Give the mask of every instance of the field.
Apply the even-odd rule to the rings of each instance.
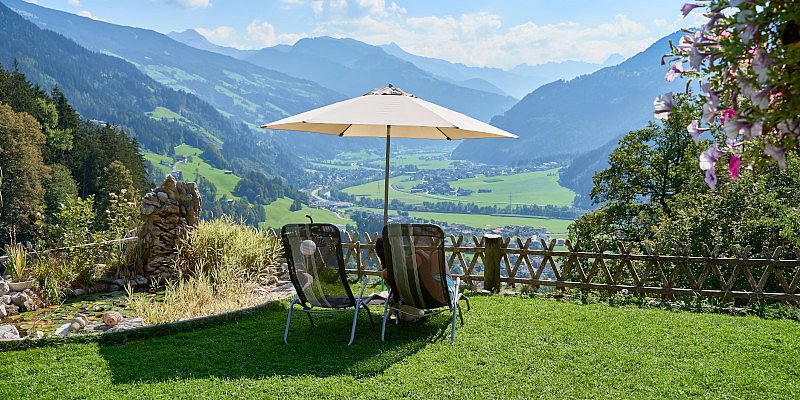
[[[442,222],[461,224],[476,228],[485,228],[490,229],[508,226],[528,226],[537,227],[542,226],[546,228],[548,232],[554,234],[565,233],[569,224],[574,222],[570,220],[543,218],[539,217],[494,215],[465,214],[451,213],[420,212],[409,212],[409,216],[413,217]],[[383,213],[382,209],[359,207],[355,207],[379,213]],[[397,215],[396,211],[390,210],[390,215]]]
[[[219,197],[226,193],[229,198],[238,198],[232,195],[233,190],[241,178],[232,174],[225,174],[224,170],[218,169],[205,162],[200,158],[201,150],[185,144],[175,147],[175,154],[191,156],[191,160],[187,163],[179,163],[178,168],[183,174],[184,181],[194,181],[196,175],[203,176],[214,184],[217,188],[217,193]],[[172,158],[145,151],[144,154],[145,158],[162,171],[165,175],[170,172],[170,168],[160,164],[159,161],[165,161],[173,163]]]
[[[681,312],[635,307],[613,307],[605,303],[586,304],[515,296],[471,296],[472,310],[464,313],[464,324],[457,327],[455,342],[450,345],[447,314],[387,327],[387,342],[379,341],[380,326],[372,329],[365,314],[360,317],[353,346],[346,346],[352,314],[314,315],[314,327],[301,314],[294,317],[287,346],[282,340],[288,302],[283,302],[252,312],[182,328],[163,328],[148,335],[107,337],[98,342],[61,344],[1,354],[4,366],[0,371],[0,399],[220,398],[341,399],[508,399],[529,398],[568,399],[793,399],[800,393],[800,338],[797,321],[764,319],[756,317]]]
[[[509,199],[511,204],[527,204],[565,206],[570,206],[576,193],[561,186],[558,182],[558,170],[554,170],[530,172],[512,175],[504,175],[489,177],[479,175],[473,178],[462,179],[449,182],[451,187],[473,190],[474,192],[468,196],[434,195],[423,193],[410,193],[410,190],[420,182],[409,176],[397,176],[390,178],[390,199],[396,199],[407,204],[420,204],[424,202],[453,201],[483,205],[493,205],[504,206],[509,204]],[[365,196],[369,198],[382,199],[384,188],[382,179],[361,185],[345,188],[343,192],[356,196]],[[492,189],[491,193],[478,193],[478,189]]]
[[[223,142],[221,140],[213,135],[204,128],[201,127],[177,113],[164,107],[159,106],[151,112],[147,112],[146,115],[153,119],[160,120],[164,119],[173,120],[183,125],[188,127],[194,131],[201,133],[220,146]]]
[[[291,212],[289,209],[293,201],[288,198],[282,198],[277,200],[269,205],[265,206],[267,217],[267,221],[261,226],[277,228],[289,223],[307,223],[308,219],[304,215],[311,215],[315,222],[324,223],[330,223],[336,225],[356,225],[350,219],[338,217],[335,213],[324,209],[312,208],[304,206],[302,210]]]

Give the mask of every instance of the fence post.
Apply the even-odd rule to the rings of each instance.
[[[496,293],[500,291],[500,280],[501,276],[500,271],[500,264],[502,257],[502,252],[501,248],[502,240],[502,236],[494,234],[486,234],[484,237],[485,248],[483,261],[484,267],[484,289]]]

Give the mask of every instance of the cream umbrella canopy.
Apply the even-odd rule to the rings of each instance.
[[[361,96],[332,104],[260,126],[268,129],[313,132],[341,136],[364,137],[386,137],[386,153],[384,199],[384,224],[388,221],[389,162],[391,138],[402,138],[448,140],[457,140],[483,138],[516,138],[517,136],[488,124],[438,105],[426,101],[391,85],[373,90]]]

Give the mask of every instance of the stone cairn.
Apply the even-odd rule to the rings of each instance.
[[[182,239],[196,230],[200,216],[201,208],[201,201],[199,192],[194,182],[177,182],[170,174],[161,186],[144,195],[140,212],[143,224],[139,232],[139,244],[143,252],[144,273],[149,279],[163,280],[173,278],[177,276],[176,264],[177,254],[176,249]]]

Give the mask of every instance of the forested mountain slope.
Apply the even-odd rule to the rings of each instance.
[[[520,136],[516,142],[511,144],[501,140],[471,141],[462,142],[453,154],[455,158],[491,163],[524,163],[534,160],[546,160],[563,161],[577,154],[597,148],[633,129],[644,127],[652,117],[652,104],[653,98],[678,86],[663,79],[667,67],[660,65],[660,56],[669,49],[667,42],[670,38],[676,42],[681,34],[677,33],[660,40],[644,51],[618,65],[602,69],[589,75],[581,76],[569,81],[557,81],[544,85],[528,95],[507,112],[492,119],[492,124]]]

